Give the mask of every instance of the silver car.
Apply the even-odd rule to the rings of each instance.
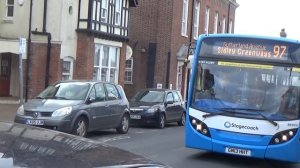
[[[129,104],[123,89],[120,85],[110,83],[95,81],[62,81],[48,87],[38,95],[38,96],[19,107],[15,118],[15,122],[30,125],[39,126],[73,134],[85,137],[89,131],[104,129],[115,128],[118,133],[124,134],[128,132],[129,128]]]

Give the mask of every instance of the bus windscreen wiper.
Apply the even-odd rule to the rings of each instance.
[[[205,114],[201,117],[205,118],[218,115],[227,114],[233,114],[231,113],[239,114],[252,115],[254,114],[249,113],[237,112],[234,110],[241,110],[250,111],[254,111],[264,119],[272,124],[272,125],[277,126],[279,126],[277,125],[279,124],[274,121],[270,119],[261,113],[261,111],[264,111],[260,109],[246,108],[221,108],[220,110],[223,112],[213,113]]]

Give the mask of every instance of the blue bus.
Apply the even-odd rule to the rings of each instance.
[[[197,41],[194,57],[192,60],[192,67],[188,90],[186,132],[185,139],[186,147],[200,149],[215,152],[248,157],[262,158],[292,162],[300,162],[300,136],[299,125],[300,95],[300,44],[298,41],[284,38],[277,38],[243,35],[221,34],[217,35],[201,35]]]

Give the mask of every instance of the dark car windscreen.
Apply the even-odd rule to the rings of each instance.
[[[87,94],[90,87],[90,84],[86,83],[82,83],[76,82],[74,83],[61,83],[51,86],[48,87],[37,96],[36,98],[49,99],[54,99],[73,100],[84,100]]]
[[[160,103],[164,101],[165,93],[162,91],[152,91],[146,90],[148,91],[142,91],[137,93],[133,98],[134,101],[143,102],[147,102],[151,103],[156,102],[160,102]]]

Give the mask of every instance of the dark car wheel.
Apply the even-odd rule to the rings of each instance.
[[[120,125],[116,128],[116,131],[121,134],[126,134],[128,132],[129,128],[129,117],[128,115],[124,115],[121,120],[121,121]]]
[[[184,113],[182,113],[180,121],[177,122],[179,126],[184,126],[186,121],[186,114]]]
[[[166,118],[165,120],[165,115],[163,114],[159,114],[158,123],[157,124],[158,128],[163,129],[165,126]]]
[[[86,137],[88,130],[88,122],[86,118],[84,117],[79,117],[75,122],[73,127],[72,134],[77,135],[82,137]]]

